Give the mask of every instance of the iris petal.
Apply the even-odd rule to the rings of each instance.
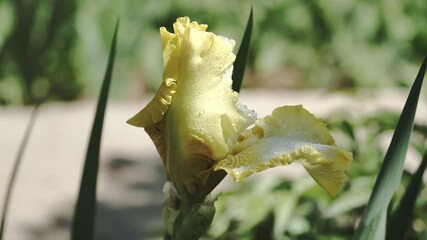
[[[172,98],[176,91],[177,86],[175,80],[171,78],[167,78],[162,84],[156,93],[153,99],[149,102],[147,106],[145,107],[139,112],[134,116],[127,121],[128,124],[139,127],[149,127],[160,122],[163,119],[164,115],[172,101]]]
[[[273,167],[286,165],[296,162],[301,163],[317,183],[332,195],[336,194],[341,186],[345,178],[344,170],[351,159],[351,154],[335,146],[332,138],[322,121],[316,118],[301,106],[287,106],[275,109],[273,114],[257,121],[255,127],[243,134],[240,142],[236,143],[233,153],[226,158],[222,160],[215,166],[215,170],[223,169],[228,173],[237,181],[241,181],[253,174]]]

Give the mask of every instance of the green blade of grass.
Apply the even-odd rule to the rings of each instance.
[[[426,169],[427,165],[427,152],[423,155],[423,159],[419,167],[412,177],[408,186],[400,202],[398,207],[393,215],[388,227],[387,232],[387,239],[393,240],[397,240],[404,239],[405,233],[409,226],[413,210],[415,206],[416,200],[420,192],[421,188],[423,184],[423,175]]]
[[[372,193],[367,206],[355,234],[354,239],[359,239],[368,240],[373,239],[377,240],[376,236],[385,236],[385,221],[381,221],[385,213],[393,195],[399,184],[403,170],[403,165],[408,146],[409,140],[413,127],[414,118],[423,81],[426,70],[427,60],[427,55],[426,55],[412,87],[406,102],[394,133],[389,147],[386,154]]]
[[[6,219],[9,207],[10,200],[12,191],[14,187],[16,177],[20,166],[22,161],[22,158],[29,140],[33,128],[37,113],[39,105],[36,105],[32,112],[30,119],[26,128],[24,136],[19,148],[12,170],[11,174],[7,188],[3,205],[3,212],[1,217],[0,230],[0,240],[2,240],[5,227],[6,223]]]
[[[119,21],[117,21],[111,46],[109,56],[108,63],[97,105],[95,117],[93,124],[89,142],[81,181],[78,197],[74,213],[71,232],[71,240],[90,240],[94,238],[96,207],[96,193],[98,169],[99,165],[100,147],[103,125],[105,112],[111,80],[114,63],[116,49],[117,35],[119,25]]]
[[[232,89],[237,92],[239,92],[241,87],[246,67],[246,64],[250,46],[250,42],[252,33],[253,25],[253,10],[251,6],[251,10],[250,13],[244,34],[242,40],[241,44],[237,53],[232,76],[233,81],[232,85]]]
[[[251,6],[250,13],[241,44],[238,51],[234,65],[233,73],[232,77],[233,81],[232,88],[234,91],[239,92],[241,87],[246,66],[246,62],[249,50],[250,41],[252,33],[253,23],[253,10]],[[207,181],[206,185],[203,189],[198,195],[195,201],[203,201],[206,196],[222,181],[227,174],[224,170],[219,170],[211,173]]]

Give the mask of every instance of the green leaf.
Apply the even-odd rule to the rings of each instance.
[[[399,120],[389,147],[386,154],[367,207],[366,207],[361,221],[356,231],[354,239],[361,239],[365,240],[376,239],[381,239],[376,237],[381,236],[385,236],[385,220],[387,208],[395,191],[399,185],[403,170],[403,165],[408,146],[409,140],[413,127],[414,118],[423,81],[426,70],[427,60],[427,55],[422,64],[418,74],[412,87]]]
[[[400,202],[398,207],[393,215],[388,227],[387,234],[387,239],[394,240],[404,239],[405,231],[407,230],[410,223],[413,210],[415,206],[416,200],[420,192],[421,188],[423,184],[423,175],[426,169],[427,165],[427,152],[423,155],[423,159],[419,167],[412,177],[410,182]]]
[[[343,132],[347,134],[351,139],[351,140],[355,141],[356,140],[356,136],[354,132],[354,128],[351,123],[345,120],[342,123],[342,128]]]
[[[18,151],[11,174],[7,188],[3,205],[3,212],[1,217],[0,230],[0,240],[4,239],[3,238],[3,235],[6,223],[6,218],[9,206],[12,191],[14,187],[16,176],[22,160],[22,158],[32,131],[36,117],[39,105],[36,105],[32,113],[25,132],[23,139],[19,148]]]
[[[79,193],[75,209],[72,226],[71,235],[71,240],[87,240],[94,239],[95,220],[96,208],[96,191],[98,170],[99,164],[100,146],[105,112],[111,80],[116,50],[117,34],[119,25],[119,21],[118,19],[115,29],[109,55],[108,64],[102,85],[100,95],[98,100],[97,107],[89,142],[81,181]]]
[[[361,207],[365,205],[369,198],[369,193],[368,191],[364,191],[364,189],[360,189],[358,190],[352,190],[341,193],[339,197],[328,207],[324,210],[323,211],[322,216],[325,218],[330,218],[337,217],[341,215],[343,215],[353,209]]]
[[[290,224],[293,220],[293,216],[297,205],[299,196],[290,192],[282,192],[285,193],[275,197],[279,199],[275,202],[279,203],[275,205],[273,209],[274,218],[275,218],[273,229],[273,235],[276,240],[282,238]]]
[[[249,17],[243,37],[241,44],[237,53],[232,76],[233,81],[232,88],[234,91],[239,92],[241,87],[246,67],[246,64],[249,51],[253,25],[253,10],[251,6],[251,9]]]

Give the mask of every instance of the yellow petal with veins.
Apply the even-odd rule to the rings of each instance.
[[[172,101],[172,98],[176,90],[177,86],[175,80],[171,78],[167,78],[162,84],[154,97],[145,108],[144,108],[134,116],[127,121],[128,124],[139,127],[149,127],[160,122],[163,119],[164,115]]]
[[[243,180],[254,173],[273,167],[286,165],[296,162],[301,163],[316,182],[332,195],[336,195],[340,188],[345,178],[344,170],[351,159],[351,154],[335,146],[333,139],[327,130],[324,123],[320,120],[316,118],[301,106],[284,106],[274,110],[273,114],[257,121],[255,127],[248,131],[243,133],[239,143],[237,143],[232,153],[226,158],[222,160],[215,166],[215,170],[222,169],[226,171],[237,181]]]
[[[214,165],[216,160],[225,157],[230,150],[231,143],[236,141],[239,134],[255,121],[255,117],[252,111],[247,110],[245,106],[238,103],[238,93],[233,91],[231,87],[232,81],[231,76],[235,56],[232,52],[235,42],[226,38],[205,31],[205,28],[190,22],[188,18],[180,18],[175,25],[175,36],[180,38],[179,54],[175,54],[179,57],[177,88],[167,114],[166,124],[167,134],[167,139],[173,139],[167,147],[167,167],[175,184],[183,183],[189,192],[196,192],[208,176],[207,171]],[[169,62],[175,60],[169,58]]]

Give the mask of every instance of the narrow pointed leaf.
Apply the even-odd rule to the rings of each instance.
[[[114,63],[116,49],[117,35],[119,25],[119,21],[117,21],[109,55],[108,63],[101,89],[101,92],[98,100],[97,107],[89,142],[85,162],[77,201],[74,213],[71,236],[71,240],[89,240],[94,239],[95,220],[96,210],[96,195],[97,179],[99,163],[101,137],[102,133],[105,112],[111,80]]]
[[[410,223],[413,210],[415,206],[416,201],[421,189],[423,182],[423,175],[426,169],[427,165],[427,152],[423,155],[423,159],[419,167],[412,177],[406,190],[400,202],[398,207],[393,215],[387,230],[387,239],[396,240],[405,239],[404,236],[407,229]]]
[[[251,6],[251,9],[249,17],[243,37],[241,44],[237,53],[232,76],[233,81],[232,88],[234,91],[239,92],[241,87],[246,67],[246,64],[249,51],[253,25],[253,10]]]
[[[1,217],[0,230],[0,240],[2,240],[6,223],[6,219],[9,207],[10,200],[12,191],[14,187],[16,177],[21,164],[23,155],[24,153],[33,128],[37,113],[39,105],[36,105],[31,115],[30,119],[26,128],[24,136],[20,146],[14,163],[9,181],[7,188],[3,205],[3,212]]]
[[[418,74],[412,87],[399,120],[390,144],[386,154],[372,193],[370,199],[357,229],[354,239],[373,240],[377,236],[382,236],[386,233],[378,231],[385,231],[385,228],[379,224],[385,222],[380,219],[384,216],[392,197],[400,182],[403,170],[403,165],[408,146],[410,136],[413,128],[413,124],[418,101],[426,69],[427,61],[427,55],[422,64]]]

